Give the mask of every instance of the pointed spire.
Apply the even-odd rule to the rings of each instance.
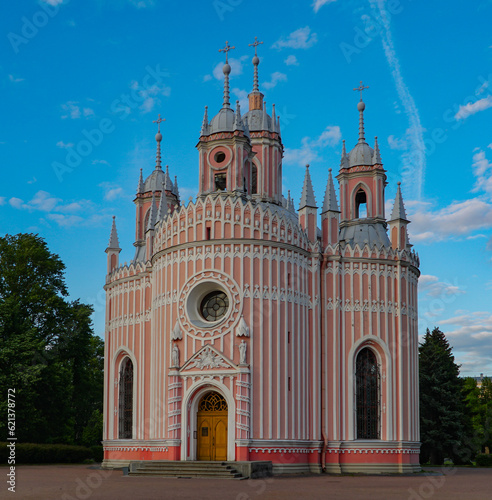
[[[258,67],[260,60],[257,54],[257,46],[263,43],[258,41],[257,37],[255,37],[255,42],[249,45],[255,47],[255,54],[252,60],[254,67],[254,71],[253,88],[252,92],[248,95],[249,101],[249,111],[254,110],[260,110],[264,107],[263,98],[263,94],[259,91],[258,74]]]
[[[108,246],[106,250],[116,250],[121,251],[121,249],[119,246],[119,241],[118,239],[116,225],[115,220],[115,216],[113,216],[112,225],[109,242]]]
[[[164,220],[167,215],[168,211],[168,201],[166,192],[164,188],[164,184],[162,184],[162,190],[157,213],[156,219],[156,223],[161,221]],[[150,217],[149,215],[149,219],[150,221]]]
[[[333,181],[332,173],[332,169],[330,167],[329,172],[329,176],[326,188],[324,200],[323,204],[322,213],[330,211],[335,212],[339,212],[339,209],[336,197],[335,189]]]
[[[153,191],[151,205],[150,209],[148,222],[147,226],[146,231],[153,230],[156,222],[156,208],[155,191]]]
[[[140,168],[140,173],[137,190],[137,194],[143,194],[144,192],[144,183],[143,179],[142,168]]]
[[[272,107],[272,126],[273,132],[278,132],[276,129],[277,120],[276,115],[275,104],[273,104]]]
[[[280,116],[277,116],[277,124],[276,126],[277,132],[280,136]]]
[[[166,167],[164,179],[164,189],[168,191],[173,192],[173,184],[170,177],[169,172],[169,167],[167,164]]]
[[[157,123],[158,125],[158,131],[155,137],[155,138],[157,142],[156,163],[156,170],[162,170],[161,163],[161,148],[160,144],[162,140],[162,135],[160,132],[160,124],[166,119],[161,118],[161,116],[159,113],[158,118],[158,119],[153,121],[153,123]]]
[[[208,106],[205,106],[205,110],[203,120],[201,130],[201,134],[199,135],[203,136],[208,134]]]
[[[243,122],[241,117],[241,113],[239,100],[236,100],[236,108],[234,126],[234,130],[243,130],[244,132],[244,127]]]
[[[266,110],[266,101],[263,101],[262,123],[262,129],[260,130],[269,130],[268,123],[268,116]]]
[[[259,92],[258,79],[258,66],[260,61],[257,55],[257,46],[261,44],[263,44],[263,42],[259,42],[256,36],[255,37],[255,42],[247,45],[252,46],[255,48],[255,54],[252,61],[254,66],[254,77],[253,92]]]
[[[227,40],[224,49],[219,49],[219,52],[225,52],[226,56],[226,61],[223,67],[224,79],[224,91],[223,104],[223,108],[230,108],[229,95],[229,75],[231,71],[231,67],[228,63],[228,51],[236,48],[234,46],[230,47]]]
[[[342,153],[340,165],[340,169],[349,168],[349,164],[348,157],[346,151],[345,139],[344,141],[343,139]]]
[[[305,176],[302,193],[300,203],[299,210],[306,207],[317,208],[313,189],[310,175],[309,170],[309,163],[306,166],[306,171]]]
[[[291,198],[290,190],[288,190],[287,209],[289,211],[295,214],[296,212],[294,201],[292,197]]]
[[[173,193],[176,197],[178,201],[180,200],[178,184],[177,177],[175,174],[174,190]]]
[[[391,221],[398,220],[408,221],[403,202],[400,186],[401,186],[401,182],[396,183],[398,186],[394,204],[391,216]]]
[[[377,135],[375,138],[375,142],[373,158],[372,157],[373,163],[374,165],[378,164],[381,165],[382,163],[380,152],[378,144]]]

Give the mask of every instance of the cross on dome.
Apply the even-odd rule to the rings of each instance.
[[[223,49],[219,49],[219,52],[225,52],[226,56],[226,63],[228,63],[228,52],[233,49],[235,49],[235,46],[229,46],[228,41],[226,41],[225,46]]]
[[[161,114],[158,114],[158,119],[153,121],[153,123],[157,123],[158,125],[158,133],[160,133],[160,124],[165,121],[167,120],[162,118],[161,119]]]
[[[352,89],[355,91],[359,91],[360,93],[360,101],[362,101],[362,91],[369,88],[369,86],[363,86],[363,82],[361,80],[360,82],[360,86],[357,88]]]
[[[255,56],[257,56],[257,46],[264,43],[262,42],[264,41],[259,42],[257,37],[255,35],[255,42],[251,44],[248,44],[248,46],[254,46],[255,50]]]

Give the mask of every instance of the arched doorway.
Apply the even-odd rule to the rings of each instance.
[[[198,406],[197,417],[197,460],[219,461],[223,461],[227,460],[227,442],[228,420],[228,407],[225,398],[220,394],[216,392],[207,392],[201,399]]]

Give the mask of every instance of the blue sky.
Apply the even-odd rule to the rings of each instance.
[[[237,48],[231,51],[231,100],[241,102],[243,112],[247,110],[246,97],[252,86],[252,48],[247,46],[259,37],[260,84],[269,108],[275,102],[284,144],[284,195],[290,190],[298,206],[305,164],[310,163],[316,198],[321,206],[329,168],[338,171],[342,138],[352,149],[358,134],[357,87],[361,79],[370,88],[364,92],[366,138],[371,145],[377,135],[387,176],[387,216],[392,205],[399,180],[410,220],[410,238],[421,258],[420,303],[420,333],[437,325],[447,334],[464,375],[492,374],[492,38],[490,34],[492,0],[432,2],[421,0],[331,0],[299,1],[213,0],[186,2],[139,0],[24,0],[11,3],[1,20],[0,100],[0,159],[3,175],[0,191],[0,233],[38,232],[67,265],[67,280],[71,296],[93,304],[95,332],[103,336],[106,253],[112,215],[116,215],[123,262],[134,258],[134,196],[140,168],[149,176],[155,164],[155,120],[159,112],[167,120],[162,126],[163,165],[169,164],[171,177],[177,174],[182,200],[196,195],[198,171],[197,143],[205,104],[211,117],[221,108],[223,55],[217,51],[228,41]]]

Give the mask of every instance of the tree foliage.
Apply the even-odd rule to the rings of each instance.
[[[463,449],[467,440],[463,399],[461,398],[462,381],[459,377],[459,366],[455,363],[451,348],[444,334],[437,327],[431,333],[428,328],[422,342],[419,347],[420,394],[421,461],[425,464],[429,459],[432,464],[442,464],[445,458],[451,458],[456,464],[463,461]]]
[[[58,255],[50,252],[45,241],[37,235],[29,234],[0,237],[0,392],[0,411],[6,415],[6,396],[8,388],[16,388],[16,435],[20,441],[44,443],[82,443],[85,429],[95,412],[102,410],[103,375],[103,341],[93,334],[91,320],[92,306],[69,300],[64,277],[65,267]],[[4,418],[0,423],[0,435],[6,435],[6,423]]]

